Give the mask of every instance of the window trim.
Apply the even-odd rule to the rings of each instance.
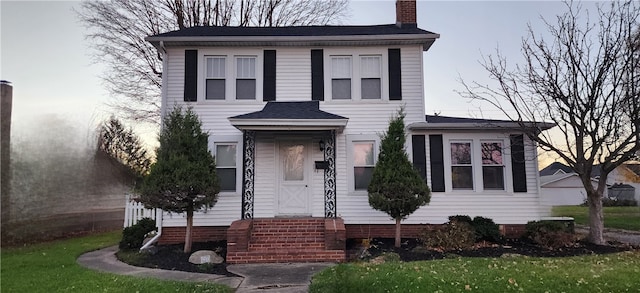
[[[502,191],[506,190],[506,182],[505,161],[505,142],[501,140],[481,139],[480,142],[480,151],[481,159],[480,157],[482,171],[484,172],[484,169],[485,166],[490,167],[500,167],[502,172],[502,188],[486,188],[484,182],[484,174],[483,172],[482,179],[482,184],[483,190]],[[500,151],[502,164],[484,164],[482,156],[483,149],[482,145],[488,143],[500,143],[501,147]]]
[[[210,48],[198,50],[198,72],[197,85],[198,93],[197,104],[204,104],[236,103],[245,104],[263,104],[264,65],[264,49],[250,49],[240,48],[237,50],[230,50],[212,49]],[[206,57],[225,57],[225,99],[213,100],[206,99],[206,82],[207,78],[206,67]],[[236,99],[236,89],[237,65],[235,61],[237,57],[251,57],[255,58],[255,85],[256,89],[255,99]]]
[[[331,85],[331,99],[334,100],[346,101],[353,100],[354,96],[354,81],[353,77],[354,73],[353,66],[353,57],[350,55],[330,55],[331,73],[330,79]],[[349,99],[339,99],[333,97],[333,80],[348,80],[350,88],[349,95]],[[349,64],[348,68],[349,70],[348,75],[335,76],[334,67],[334,60],[338,59],[343,59],[348,60]]]
[[[383,83],[382,74],[382,56],[377,54],[363,54],[359,56],[359,63],[360,77],[359,76],[360,84],[360,99],[370,101],[378,101],[383,99],[382,91],[383,93],[382,86],[382,81]],[[362,84],[363,86],[363,81],[368,79],[377,79],[379,82],[379,98],[365,98],[363,95]],[[378,71],[376,75],[366,74],[363,71],[363,58],[371,58],[375,56],[378,60]]]
[[[227,95],[227,56],[221,55],[204,55],[204,64],[205,68],[204,73],[204,85],[205,89],[204,96],[204,100],[211,101],[218,101],[225,100]],[[225,85],[225,89],[223,99],[207,99],[207,80],[223,80]],[[208,72],[208,61],[212,59],[223,59],[224,68],[223,77],[211,77],[207,74]]]
[[[209,136],[209,145],[210,151],[215,157],[217,154],[217,145],[236,145],[236,191],[220,191],[219,195],[224,196],[240,196],[242,193],[242,181],[243,171],[242,166],[243,158],[242,153],[243,147],[242,140],[242,136],[238,136],[226,135],[221,136],[215,135],[217,136]],[[216,162],[216,169],[219,168]]]
[[[475,177],[475,154],[474,140],[449,140],[447,145],[449,149],[449,168],[451,175],[451,180],[450,178],[451,186],[451,190],[456,191],[465,191],[472,190],[470,191],[476,190],[476,185],[477,181]],[[457,189],[453,187],[453,167],[471,167],[471,177],[472,181],[471,184],[471,189],[465,188],[457,188]],[[452,158],[451,147],[453,143],[464,144],[469,144],[470,152],[470,164],[452,164]]]
[[[373,154],[374,160],[373,165],[375,168],[378,158],[380,142],[380,138],[376,135],[347,135],[346,141],[347,153],[347,175],[348,195],[360,196],[364,196],[368,195],[368,190],[355,190],[355,179],[354,168],[356,167],[354,161],[355,156],[354,151],[354,144],[364,142],[373,142]]]
[[[511,147],[509,134],[502,134],[498,133],[492,134],[458,133],[456,134],[443,134],[443,153],[445,193],[449,194],[466,195],[476,195],[480,193],[486,193],[494,195],[515,195],[513,188],[513,178],[511,175],[512,166],[509,158],[511,155],[509,151]],[[473,190],[465,189],[452,189],[452,174],[451,151],[450,144],[453,142],[463,142],[466,141],[472,141],[472,162],[474,186]],[[503,146],[503,159],[504,189],[484,189],[482,169],[483,170],[481,147],[481,142],[501,142]]]
[[[384,103],[395,102],[389,100],[389,77],[388,50],[385,48],[361,48],[357,49],[337,48],[326,48],[323,50],[324,64],[324,101],[331,103],[350,103],[362,101],[366,103]],[[351,99],[333,99],[332,94],[332,83],[333,75],[331,57],[343,57],[345,56],[351,57]],[[380,56],[380,91],[381,89],[380,99],[362,99],[361,81],[363,77],[361,73],[361,57],[369,57],[372,56]]]

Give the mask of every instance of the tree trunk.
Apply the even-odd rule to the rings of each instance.
[[[602,205],[602,195],[596,191],[592,193],[588,193],[589,215],[589,226],[590,230],[588,238],[590,242],[595,244],[602,245],[606,244],[603,237],[604,224]]]
[[[396,220],[395,239],[395,247],[398,248],[401,246],[401,219],[399,218],[397,219]]]
[[[191,252],[192,244],[192,236],[193,216],[193,210],[188,210],[187,213],[187,222],[185,236],[184,253],[189,253]]]

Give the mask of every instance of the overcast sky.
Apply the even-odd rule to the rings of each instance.
[[[90,55],[91,50],[84,38],[84,30],[72,9],[80,5],[77,1],[4,1],[0,2],[1,37],[0,42],[0,79],[12,81],[14,98],[13,118],[15,127],[32,122],[36,117],[49,114],[58,115],[76,121],[80,124],[90,125],[109,115],[108,97],[99,77],[104,68],[99,64],[93,64]],[[447,116],[502,118],[498,112],[486,106],[480,107],[459,96],[454,90],[462,90],[458,79],[485,81],[487,76],[478,63],[482,55],[493,53],[498,46],[509,62],[521,61],[520,48],[521,39],[526,33],[527,22],[544,34],[545,29],[540,17],[551,20],[558,14],[564,11],[564,3],[556,1],[463,1],[418,1],[418,27],[441,35],[428,52],[424,53],[425,99],[427,114],[439,113]],[[351,1],[351,19],[345,20],[345,24],[380,24],[395,23],[395,1]]]

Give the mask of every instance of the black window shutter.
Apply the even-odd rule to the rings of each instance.
[[[422,178],[426,180],[426,158],[425,139],[425,135],[412,135],[412,147],[413,163],[414,167],[418,170]]]
[[[401,62],[400,49],[388,49],[388,54],[389,86],[389,100],[402,100],[401,75]]]
[[[323,101],[324,99],[324,81],[323,58],[323,49],[316,49],[311,51],[311,80],[312,96],[312,100]]]
[[[445,192],[444,166],[443,145],[443,140],[442,135],[429,135],[430,154],[431,176],[431,190],[435,192]]]
[[[524,142],[523,135],[510,135],[511,152],[511,156],[513,184],[514,192],[527,192],[526,171],[525,165]]]
[[[197,101],[197,70],[198,55],[197,50],[185,50],[184,87],[184,102],[193,102]]]
[[[264,76],[263,85],[263,101],[276,101],[276,50],[264,50],[264,55],[263,78]]]

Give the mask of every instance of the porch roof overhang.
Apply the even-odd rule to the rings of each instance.
[[[267,102],[264,108],[260,111],[229,117],[228,119],[233,126],[240,130],[289,131],[313,131],[334,130],[341,131],[347,126],[348,118],[330,113],[320,110],[318,101],[305,101],[303,102]]]

